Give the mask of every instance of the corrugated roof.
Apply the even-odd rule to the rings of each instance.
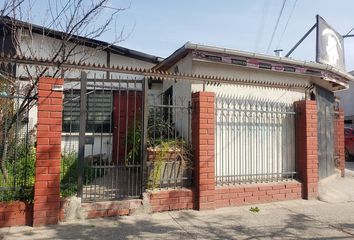
[[[162,58],[134,50],[111,44],[107,42],[102,41],[83,37],[76,35],[72,35],[70,41],[74,42],[78,42],[83,45],[94,48],[101,47],[108,50],[112,53],[121,55],[148,62],[154,63],[156,64],[162,61]],[[31,23],[13,19],[7,16],[2,16],[4,17],[0,17],[0,24],[7,26],[12,26],[15,21],[16,25],[22,26],[27,28],[31,28],[34,33],[41,34],[45,34],[46,36],[58,39],[64,39],[67,33],[51,29]]]

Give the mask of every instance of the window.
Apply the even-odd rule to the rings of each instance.
[[[88,90],[87,101],[87,111],[86,128],[86,132],[93,133],[111,133],[113,128],[112,124],[111,119],[113,108],[113,97],[111,92],[97,91],[92,91]],[[79,132],[80,122],[80,91],[76,90],[76,91],[64,93],[63,125],[63,132]]]

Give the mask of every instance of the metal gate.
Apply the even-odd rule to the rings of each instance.
[[[7,79],[0,77],[0,201],[30,200],[33,199],[33,193],[36,154],[35,153],[35,129],[33,121],[29,116],[30,104],[35,104],[37,99],[30,97],[24,97],[24,93],[19,86],[14,84]]]
[[[128,198],[137,198],[141,196],[143,188],[143,150],[142,146],[144,135],[143,127],[144,117],[144,76],[131,76],[111,78],[100,78],[95,75],[91,78],[83,74],[81,79],[65,79],[64,93],[62,152],[63,151],[61,188],[63,193],[67,189],[68,196],[77,190],[77,195],[82,198],[82,202],[95,201],[101,201]],[[73,173],[77,170],[77,177]]]
[[[318,113],[318,150],[319,172],[319,178],[321,179],[329,176],[335,173],[334,150],[334,95],[333,93],[319,87],[316,88],[317,95],[316,97]]]

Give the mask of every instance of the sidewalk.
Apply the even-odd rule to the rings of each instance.
[[[354,162],[346,162],[345,177],[343,178],[338,175],[333,175],[327,178],[320,181],[319,184],[319,199],[325,202],[331,203],[335,203],[354,202]]]
[[[119,239],[354,239],[354,202],[340,203],[333,204],[317,201],[296,200],[292,201],[256,205],[261,209],[258,213],[249,212],[250,206],[246,206],[220,209],[213,211],[188,211],[168,212],[149,215],[141,215],[91,220],[80,222],[68,223],[40,228],[32,228],[28,227],[0,229],[0,239],[8,240],[13,239],[19,240],[52,239],[98,239],[102,240]]]

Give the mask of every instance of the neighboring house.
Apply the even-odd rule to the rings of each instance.
[[[163,90],[172,92],[174,96],[184,96],[190,99],[192,92],[203,91],[215,92],[216,96],[220,99],[215,105],[220,107],[216,114],[217,125],[216,132],[216,162],[219,176],[235,174],[225,162],[225,158],[236,158],[235,153],[242,149],[247,153],[250,147],[269,148],[273,153],[269,158],[278,163],[273,167],[291,172],[295,172],[295,165],[286,166],[287,158],[295,159],[294,142],[283,144],[282,140],[276,140],[276,136],[271,136],[272,141],[278,141],[274,145],[268,146],[269,140],[261,138],[257,129],[249,130],[251,135],[247,136],[240,134],[229,133],[228,121],[224,116],[234,117],[233,113],[225,109],[234,109],[233,101],[236,101],[236,105],[242,109],[247,108],[246,104],[240,107],[241,101],[251,101],[256,106],[272,102],[279,104],[291,105],[298,100],[307,99],[317,99],[319,122],[318,127],[320,178],[333,174],[335,169],[333,136],[334,138],[334,91],[347,89],[353,77],[328,65],[314,63],[295,60],[288,58],[270,56],[196,44],[186,43],[185,45],[154,67],[154,69],[184,74],[191,74],[203,76],[213,75],[225,79],[218,82],[212,81],[208,84],[196,81],[163,81]],[[289,117],[290,124],[285,123],[274,131],[279,131],[280,136],[293,133],[287,131],[294,128],[292,121]],[[267,171],[263,172],[255,166],[245,166],[246,169],[242,171],[243,176],[252,173],[267,174]],[[240,80],[235,84],[226,80],[230,78]],[[263,154],[259,152],[252,157],[256,159]],[[264,131],[272,131],[270,124]],[[239,126],[244,127],[243,123],[241,118]],[[246,156],[239,156],[240,162]]]
[[[346,125],[354,127],[354,84],[352,81],[349,85],[349,89],[348,89],[341,91],[336,92],[336,96],[340,98],[340,108],[344,108],[345,122]],[[354,76],[354,71],[352,71],[348,73]]]

